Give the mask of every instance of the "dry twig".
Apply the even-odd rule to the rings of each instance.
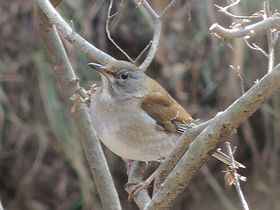
[[[110,0],[110,4],[109,5],[107,18],[106,23],[106,33],[109,40],[113,43],[115,47],[125,55],[130,62],[134,63],[133,59],[117,44],[111,36],[110,30],[109,28],[109,24],[111,19],[118,14],[119,14],[120,11],[118,11],[111,15],[112,5],[113,7],[113,1],[115,0]]]
[[[240,183],[239,181],[241,176],[237,173],[236,169],[235,160],[233,155],[233,151],[232,150],[229,142],[227,142],[225,143],[228,153],[228,154],[230,158],[232,166],[228,166],[230,167],[231,174],[233,178],[233,184],[234,184],[238,194],[238,196],[240,200],[243,210],[249,210],[249,209],[248,205],[241,188]]]

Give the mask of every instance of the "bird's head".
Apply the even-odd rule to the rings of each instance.
[[[117,61],[104,65],[93,63],[89,63],[88,65],[99,73],[101,74],[102,80],[102,91],[103,93],[107,92],[112,97],[118,100],[122,100],[127,99],[133,97],[142,97],[147,89],[145,79],[146,81],[146,76],[144,72],[139,69],[136,65],[126,61]]]

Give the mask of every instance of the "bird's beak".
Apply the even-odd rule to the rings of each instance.
[[[88,63],[88,66],[95,70],[99,73],[107,77],[107,78],[113,75],[112,74],[112,73],[105,68],[104,69],[104,65],[96,63]]]

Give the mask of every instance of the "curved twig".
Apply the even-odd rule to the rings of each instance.
[[[161,32],[162,23],[162,19],[169,9],[173,6],[176,1],[177,0],[171,0],[171,1],[159,16],[148,3],[146,0],[144,0],[143,3],[143,7],[145,8],[152,18],[155,24],[154,33],[152,40],[152,44],[147,55],[147,56],[143,62],[139,67],[140,70],[145,71],[146,71],[148,67],[149,67],[155,56],[158,48]]]
[[[106,23],[106,33],[109,40],[113,43],[115,47],[125,55],[130,62],[134,63],[133,59],[117,44],[111,36],[110,30],[109,27],[110,20],[120,12],[118,11],[112,15],[111,16],[111,12],[113,4],[113,0],[110,0],[110,4],[109,5],[107,18]]]

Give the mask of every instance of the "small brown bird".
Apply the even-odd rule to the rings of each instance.
[[[174,148],[178,139],[183,132],[194,125],[194,120],[186,110],[177,102],[173,99],[163,87],[154,80],[149,77],[134,64],[124,61],[116,61],[105,66],[93,63],[87,64],[101,74],[102,80],[102,87],[97,90],[92,100],[90,109],[93,125],[100,139],[112,152],[125,159],[145,161],[154,161],[159,160],[169,155]],[[215,153],[215,157],[226,163],[230,162],[224,158],[224,154],[219,154]]]

